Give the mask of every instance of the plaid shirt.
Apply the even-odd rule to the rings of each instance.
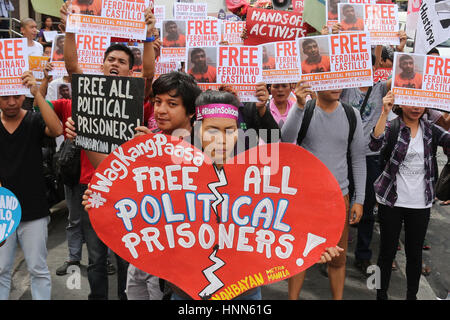
[[[404,160],[407,153],[411,136],[410,132],[410,128],[406,126],[402,119],[400,121],[399,136],[390,158],[382,173],[374,183],[374,189],[377,196],[377,200],[381,203],[390,207],[394,206],[398,197],[396,189],[397,187],[396,178],[400,165]],[[439,134],[437,145],[442,146],[445,154],[448,156],[450,151],[450,134],[440,127],[433,124],[428,121],[420,119],[420,125],[423,131],[424,149],[425,187],[425,200],[427,206],[432,203],[435,196],[435,184],[437,180],[436,174],[437,169],[433,160],[432,141],[433,136],[432,125],[438,129]],[[388,122],[384,133],[377,138],[374,137],[372,131],[369,147],[372,151],[378,151],[387,143],[390,132],[390,122]]]

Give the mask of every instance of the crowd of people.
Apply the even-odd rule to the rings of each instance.
[[[450,148],[450,116],[439,111],[404,105],[395,106],[391,79],[377,82],[369,87],[314,92],[306,81],[268,85],[258,82],[255,94],[258,102],[242,103],[232,85],[223,85],[216,91],[202,91],[196,83],[200,79],[214,82],[205,61],[203,48],[191,52],[192,67],[188,72],[174,71],[161,75],[154,81],[156,57],[160,54],[161,41],[170,42],[172,46],[185,40],[181,38],[174,23],[165,26],[170,34],[162,40],[155,36],[155,17],[148,8],[145,14],[147,36],[142,55],[142,76],[145,80],[144,124],[136,129],[136,135],[160,132],[169,136],[183,128],[187,139],[198,139],[208,156],[219,166],[234,155],[236,142],[241,138],[239,130],[255,129],[278,130],[279,134],[259,137],[267,143],[286,142],[294,143],[311,152],[325,164],[339,183],[348,213],[344,229],[338,245],[323,252],[320,262],[326,264],[333,299],[343,299],[349,229],[352,225],[357,231],[355,264],[364,274],[373,261],[371,246],[375,220],[373,208],[378,207],[380,230],[380,247],[377,263],[381,271],[381,286],[377,291],[377,299],[387,299],[390,279],[402,225],[405,229],[405,242],[407,286],[406,299],[416,300],[422,268],[422,251],[435,192],[438,170],[435,160],[437,146],[441,146],[447,156]],[[11,277],[16,248],[20,243],[30,273],[32,299],[51,299],[51,277],[47,262],[49,207],[45,193],[41,148],[45,137],[73,140],[76,136],[76,128],[72,117],[72,102],[68,85],[73,74],[83,73],[78,60],[74,33],[67,32],[59,53],[65,64],[68,75],[54,80],[49,74],[52,64],[46,65],[44,78],[39,85],[30,71],[22,76],[24,86],[30,88],[30,96],[0,96],[0,149],[5,150],[0,155],[0,184],[16,193],[22,207],[22,220],[16,231],[0,246],[0,299],[8,299],[11,288]],[[66,202],[69,210],[67,228],[68,257],[57,271],[57,275],[64,276],[71,265],[80,265],[83,243],[86,243],[89,264],[87,271],[90,288],[88,299],[108,299],[109,248],[100,240],[93,228],[87,210],[90,206],[87,200],[91,192],[88,186],[97,166],[107,157],[103,154],[80,150],[80,177],[76,184],[64,186]],[[163,299],[190,299],[188,295],[171,283],[140,270],[112,252],[116,259],[118,298],[122,300]],[[135,54],[126,44],[113,44],[105,51],[102,69],[103,75],[130,77],[133,73]],[[44,55],[43,32],[52,29],[51,19],[46,19],[42,30],[38,33],[36,21],[24,18],[20,29],[34,55]],[[306,72],[327,72],[330,64],[319,55],[316,42],[303,41],[303,49],[308,58],[302,68]],[[393,50],[402,51],[406,42],[405,33],[399,32],[400,45],[394,48],[374,48],[372,58],[373,69],[390,64],[392,69]],[[202,129],[195,132],[193,124],[199,114],[198,106],[221,104],[236,112],[237,117],[225,117],[217,113],[197,119]],[[290,278],[288,282],[288,298],[298,300],[305,278],[305,271]],[[415,75],[410,73],[409,61],[405,57],[399,81],[407,86],[416,84]],[[241,294],[237,299],[250,300],[263,300],[260,287]],[[60,31],[64,31],[68,12],[68,2],[61,9]],[[347,24],[356,23],[350,7],[345,15]],[[336,24],[331,32],[338,32],[348,27]],[[213,152],[221,148],[222,140],[226,146],[223,152]],[[428,54],[440,54],[434,50]]]

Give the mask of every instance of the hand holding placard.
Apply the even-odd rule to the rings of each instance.
[[[390,91],[383,97],[382,101],[383,101],[382,113],[386,115],[388,115],[392,109],[394,104],[394,94]]]
[[[316,97],[316,93],[312,90],[311,91],[311,87],[306,80],[300,80],[296,85],[295,89],[295,93],[297,100],[297,106],[301,109],[303,109],[306,103],[306,99],[308,95],[312,97],[310,98],[314,98]]]

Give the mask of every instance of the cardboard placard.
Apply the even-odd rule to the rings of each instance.
[[[204,20],[188,20],[186,24],[187,28],[186,45],[188,47],[201,47],[218,46],[221,40],[221,21],[217,19],[206,19]]]
[[[156,19],[155,27],[157,28],[161,28],[162,24],[162,22],[166,17],[166,11],[165,13],[166,6],[164,5],[155,5],[154,8],[154,15]]]
[[[369,4],[375,4],[377,0],[325,0],[326,10],[326,16],[327,26],[330,28],[335,24],[339,22],[338,19],[338,4],[341,3],[347,3],[354,4],[352,3]]]
[[[220,84],[225,84],[232,85],[237,92],[241,102],[257,102],[257,98],[255,97],[256,83],[262,82],[262,51],[257,46],[239,46],[235,47],[231,46],[220,46],[217,51],[217,59],[218,63],[217,72],[217,82]]]
[[[79,65],[85,74],[103,74],[101,67],[103,64],[104,54],[106,50],[110,45],[110,37],[102,35],[80,34],[76,34],[75,37],[77,48],[78,61]],[[54,69],[50,73],[50,75],[60,77],[68,75],[65,65],[63,52],[65,36],[64,34],[60,34],[55,37],[55,40],[52,45],[51,61]]]
[[[302,73],[302,79],[307,80],[314,90],[318,91],[358,87],[365,87],[373,85],[370,37],[368,33],[344,33],[321,36],[309,37],[298,39]]]
[[[342,4],[338,4],[339,22],[342,28],[341,32],[346,32],[365,31],[370,32],[371,40],[371,45],[399,45],[400,41],[398,36],[399,26],[398,8],[396,4]]]
[[[53,42],[58,32],[59,31],[54,30],[52,31],[44,31],[43,34],[46,42]]]
[[[22,85],[21,77],[25,71],[29,71],[28,50],[27,38],[13,38],[11,39],[0,39],[0,96],[29,94],[30,90]]]
[[[162,23],[162,32],[161,37],[162,41],[161,50],[161,62],[181,62],[185,61],[186,53],[186,34],[187,26],[185,20],[164,20]]]
[[[280,41],[294,40],[298,38],[306,36],[306,27],[303,22],[302,14],[294,12],[262,9],[250,8],[249,7],[246,18],[246,23],[247,37],[244,41],[244,45],[256,45],[269,42]]]
[[[292,0],[292,10],[295,12],[299,13],[303,13],[304,5],[304,0]]]
[[[144,51],[143,44],[141,43],[137,43],[137,45],[133,46],[129,46],[129,47],[133,54],[134,58],[134,64],[132,68],[133,73],[132,77],[142,77],[143,71],[143,58],[144,54],[143,49]]]
[[[158,57],[155,64],[155,71],[154,80],[156,80],[161,75],[166,73],[170,73],[172,71],[177,71],[179,68],[179,64],[175,62],[161,62],[161,61],[160,57]]]
[[[107,36],[128,39],[132,39],[145,40],[146,36],[146,29],[144,13],[149,6],[153,7],[153,0],[138,0],[134,1],[122,0],[93,0],[91,4],[80,4],[77,0],[73,0],[70,12],[75,12],[67,17],[67,21],[66,32],[90,34],[99,34]]]
[[[40,56],[29,56],[29,70],[32,71],[33,75],[37,81],[42,81],[44,78],[44,69],[47,63],[50,59],[50,57]]]
[[[243,21],[223,21],[222,24],[222,36],[221,40],[227,42],[230,46],[243,45],[244,41],[241,36],[244,28],[245,26],[245,22]]]
[[[72,117],[76,125],[77,131],[77,135],[75,141],[76,145],[82,147],[83,149],[108,154],[113,151],[116,147],[133,138],[135,132],[134,128],[143,124],[144,78],[73,74],[72,78]]]
[[[116,253],[139,269],[168,281],[181,289],[194,299],[229,300],[251,289],[286,279],[306,269],[316,263],[326,248],[336,246],[341,236],[345,220],[345,206],[341,190],[335,178],[322,162],[301,147],[285,143],[263,145],[249,150],[228,161],[221,171],[211,164],[211,160],[198,149],[186,142],[160,134],[148,134],[129,141],[117,149],[101,163],[91,181],[90,187],[93,192],[89,200],[91,207],[89,214],[94,230],[102,241]],[[327,194],[327,201],[323,201],[323,194]]]
[[[175,2],[173,5],[174,19],[179,20],[200,20],[207,18],[208,3],[193,3]]]
[[[392,86],[395,97],[395,104],[404,105],[435,108],[446,112],[450,112],[450,57],[443,57],[431,55],[408,54],[395,52],[394,57],[393,76],[392,74],[393,82]]]
[[[300,61],[298,45],[297,41],[285,41],[283,42],[276,42],[260,45],[263,57],[262,66],[263,82],[270,84],[281,83],[297,83],[301,78]]]

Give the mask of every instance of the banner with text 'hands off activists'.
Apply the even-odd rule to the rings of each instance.
[[[247,37],[244,41],[244,45],[256,45],[269,42],[280,41],[294,40],[298,38],[306,36],[307,29],[303,22],[303,18],[301,13],[284,11],[261,9],[253,8],[249,8],[246,17],[246,33]]]
[[[76,145],[81,147],[86,150],[109,154],[118,146],[133,138],[135,133],[135,128],[143,123],[144,78],[73,74],[72,79],[72,118],[77,129],[77,135],[75,141]]]

